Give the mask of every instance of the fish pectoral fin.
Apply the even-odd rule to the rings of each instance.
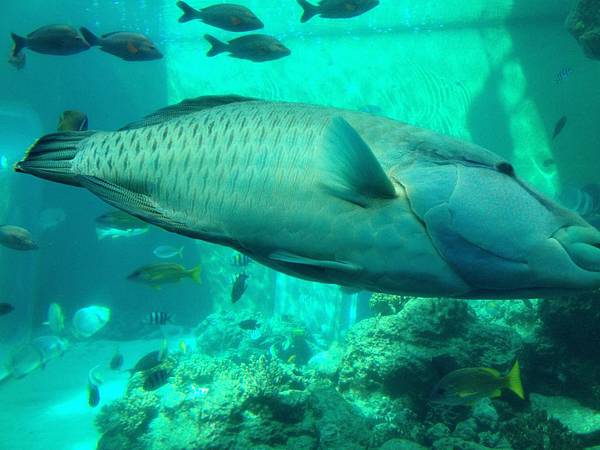
[[[126,212],[140,219],[169,231],[175,232],[190,237],[224,245],[232,245],[236,241],[218,231],[213,231],[208,226],[204,229],[196,224],[192,227],[173,218],[176,214],[168,209],[161,206],[149,196],[92,176],[77,176],[78,181],[83,186],[109,204]]]
[[[155,224],[171,231],[179,230],[186,227],[183,224],[168,217],[165,212],[155,201],[145,194],[135,192],[126,188],[92,176],[79,176],[78,178],[83,186],[102,199],[106,202],[135,216],[148,222]]]
[[[277,251],[270,254],[269,258],[276,261],[298,265],[310,266],[321,269],[332,269],[352,273],[356,273],[361,271],[362,267],[348,262],[314,259],[301,256],[285,251]]]
[[[139,50],[132,42],[128,42],[127,45],[127,49],[129,53],[133,54],[137,54],[139,51]]]
[[[258,101],[259,99],[234,95],[226,95],[222,96],[205,96],[184,100],[180,103],[163,108],[149,115],[138,121],[126,125],[118,131],[140,128],[153,125],[171,120],[175,118],[198,112],[216,107],[234,103],[250,101]]]
[[[496,389],[491,393],[490,398],[497,398],[501,396],[502,394],[502,393],[501,389]]]
[[[393,185],[370,148],[349,123],[341,117],[334,117],[325,132],[320,165],[322,176],[321,184],[327,191],[340,198],[366,208],[373,199],[390,199],[396,197],[396,191]]]

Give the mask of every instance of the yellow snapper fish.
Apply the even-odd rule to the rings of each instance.
[[[127,279],[149,285],[155,288],[159,288],[165,284],[179,283],[183,278],[189,278],[196,283],[200,283],[201,279],[201,270],[199,266],[189,269],[179,264],[166,262],[164,263],[157,263],[144,266],[137,269],[128,276]]]
[[[188,350],[188,348],[186,343],[184,340],[180,340],[178,344],[178,347],[180,351],[182,354],[186,354]]]
[[[600,232],[577,215],[528,186],[507,160],[479,146],[387,118],[362,112],[305,104],[265,101],[235,96],[218,96],[193,99],[164,109],[114,132],[93,131],[50,134],[37,140],[14,169],[49,180],[85,188],[113,206],[169,231],[230,247],[271,268],[302,278],[364,290],[425,297],[486,298],[539,298],[600,288]]]
[[[55,334],[59,335],[63,332],[65,327],[64,322],[64,314],[60,305],[56,303],[51,303],[48,309],[48,320],[43,324],[49,326],[51,331]]]
[[[509,372],[503,376],[496,369],[480,367],[460,369],[447,374],[434,388],[430,398],[430,402],[451,405],[469,405],[483,398],[493,398],[501,396],[503,389],[507,389],[513,392],[520,398],[524,400],[524,393],[521,381],[519,364],[517,360]]]

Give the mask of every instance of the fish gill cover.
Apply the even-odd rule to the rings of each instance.
[[[6,69],[0,75],[8,88],[0,97],[0,326],[1,448],[315,448],[332,449],[453,448],[576,449],[600,445],[598,250],[598,89],[599,68],[593,54],[596,1],[580,1],[577,5],[537,0],[438,4],[405,0],[239,1],[235,4],[212,2],[59,2],[26,1],[5,5]],[[9,170],[19,161],[16,169],[57,183],[35,180]]]

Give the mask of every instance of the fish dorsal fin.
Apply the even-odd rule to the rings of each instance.
[[[141,128],[158,124],[183,116],[215,107],[234,103],[250,101],[258,101],[259,99],[234,95],[227,95],[223,96],[204,96],[191,99],[187,99],[177,104],[163,108],[149,115],[138,121],[128,124],[120,129],[120,131]]]
[[[269,258],[273,260],[295,265],[310,266],[322,269],[331,269],[355,273],[363,269],[361,267],[351,263],[341,261],[323,260],[305,257],[284,251],[277,251],[270,254]]]
[[[348,122],[341,117],[334,117],[325,132],[320,167],[322,174],[322,186],[333,195],[363,207],[367,206],[373,199],[390,199],[397,196],[393,185],[370,148]]]

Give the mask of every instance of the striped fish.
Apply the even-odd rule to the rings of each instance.
[[[111,205],[172,232],[228,246],[271,268],[307,279],[355,288],[406,295],[493,298],[537,297],[573,289],[600,289],[600,233],[576,215],[542,196],[519,179],[509,162],[479,146],[367,113],[302,104],[272,102],[229,96],[196,98],[162,110],[117,132],[85,132],[52,134],[39,139],[14,169],[50,180],[86,188]]]
[[[158,326],[164,325],[172,321],[172,315],[166,312],[158,312],[154,311],[147,315],[144,320],[144,324],[156,325],[160,325]]]

